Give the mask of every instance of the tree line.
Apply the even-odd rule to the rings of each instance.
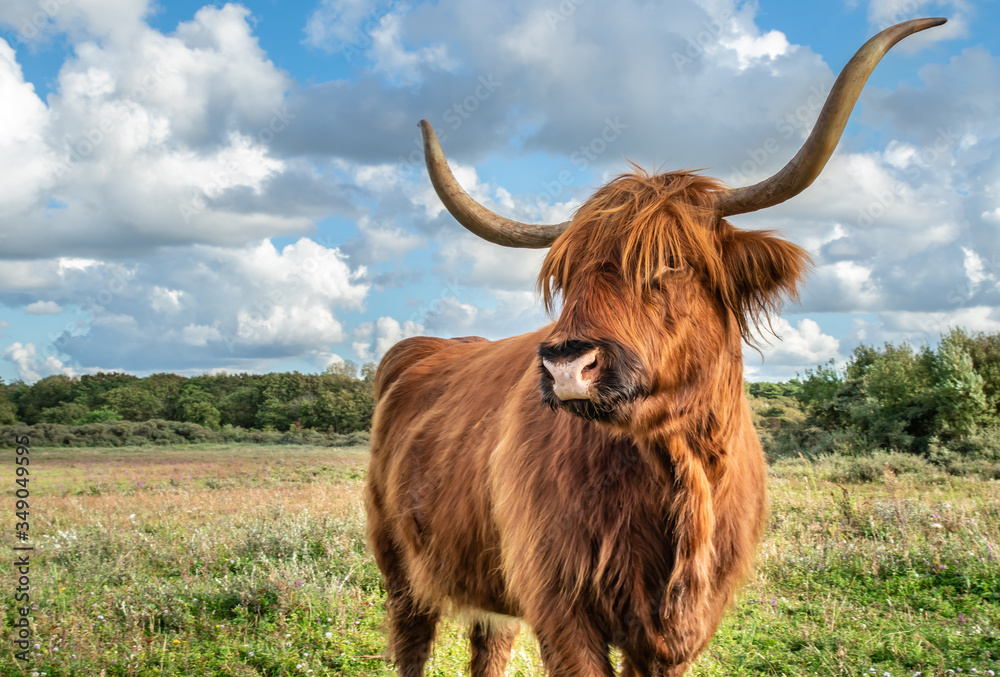
[[[808,370],[792,381],[780,384],[748,384],[748,393],[762,401],[756,409],[767,451],[776,455],[834,453],[863,456],[879,450],[916,454],[943,465],[960,460],[977,459],[993,465],[1000,477],[1000,335],[953,329],[935,346],[915,347],[909,344],[857,347],[841,368],[832,361]]]
[[[830,360],[784,383],[746,383],[761,438],[769,457],[836,454],[866,457],[880,450],[921,456],[933,463],[957,468],[960,463],[976,462],[983,466],[977,471],[1000,478],[1000,333],[971,333],[954,328],[935,346],[915,347],[909,344],[860,345],[841,367]],[[68,377],[57,374],[31,384],[0,382],[0,426],[33,426],[49,443],[71,445],[108,442],[129,443],[184,441],[255,441],[289,443],[316,443],[369,432],[374,408],[374,362],[359,368],[350,362],[333,365],[323,373],[218,374],[189,377],[166,373],[142,377],[116,372]]]
[[[71,377],[63,375],[48,376],[29,386],[20,381],[5,385],[0,379],[0,425],[23,424],[56,424],[76,426],[117,421],[140,422],[158,420],[193,423],[215,431],[227,426],[266,431],[288,431],[294,429],[310,429],[328,433],[343,434],[369,430],[374,409],[374,363],[359,368],[350,361],[333,365],[321,374],[283,373],[255,374],[220,374],[189,377],[168,373],[155,374],[141,378],[130,374],[114,372]]]

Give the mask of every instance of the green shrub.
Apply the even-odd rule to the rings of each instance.
[[[367,431],[339,434],[306,429],[293,429],[286,432],[245,429],[227,425],[218,431],[194,423],[159,420],[140,422],[118,421],[77,425],[42,423],[31,426],[22,423],[0,426],[0,445],[13,446],[15,438],[27,435],[32,446],[99,447],[141,446],[186,443],[212,443],[217,442],[325,446],[350,446],[368,444],[370,437]]]
[[[124,419],[119,413],[107,407],[100,407],[100,408],[92,410],[80,418],[73,421],[73,425],[84,425],[90,423],[102,423],[112,421],[118,421]]]

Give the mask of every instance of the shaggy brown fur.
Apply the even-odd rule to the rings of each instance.
[[[792,295],[809,262],[803,250],[768,233],[740,231],[715,217],[711,202],[717,182],[687,172],[650,176],[638,170],[604,185],[577,213],[572,224],[553,245],[543,265],[538,283],[549,310],[562,298],[559,320],[536,332],[504,340],[412,338],[395,345],[380,363],[368,490],[369,540],[387,584],[391,650],[401,676],[421,675],[439,614],[453,608],[473,611],[471,675],[502,675],[516,628],[509,617],[523,618],[536,632],[546,667],[552,676],[614,675],[608,647],[622,647],[627,675],[681,675],[707,643],[749,566],[763,527],[766,508],[764,460],[743,391],[741,344],[785,295]],[[598,414],[543,402],[545,375],[540,370],[539,349],[563,349],[576,341],[597,345],[617,368],[615,388]]]

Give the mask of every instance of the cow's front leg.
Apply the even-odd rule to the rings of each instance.
[[[552,615],[547,622],[532,624],[539,642],[542,660],[550,677],[614,677],[614,670],[610,661],[608,641],[585,619],[570,612],[564,615]]]
[[[690,662],[679,665],[670,665],[654,660],[647,663],[642,663],[641,667],[626,659],[625,663],[619,677],[681,677],[686,674],[691,664]]]

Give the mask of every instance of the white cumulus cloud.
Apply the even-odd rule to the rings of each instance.
[[[75,370],[67,366],[54,355],[43,356],[39,355],[35,345],[31,343],[24,344],[16,342],[11,344],[0,353],[0,358],[15,364],[19,378],[28,383],[32,383],[42,378],[53,375],[60,374],[71,376],[76,374]]]
[[[50,301],[38,301],[24,306],[24,312],[28,314],[43,315],[54,315],[63,313],[63,308],[57,303]]]

